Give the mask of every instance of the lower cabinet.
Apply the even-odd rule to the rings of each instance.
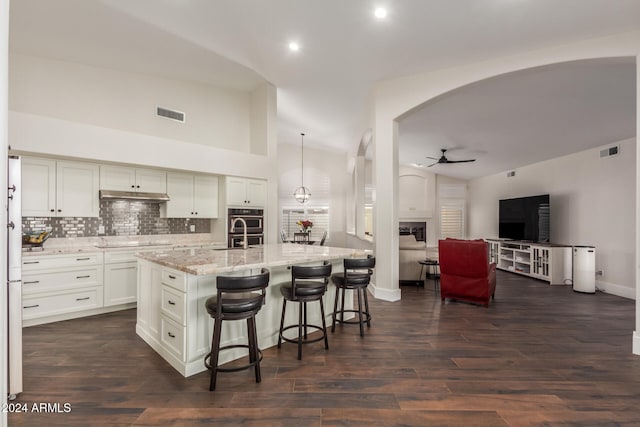
[[[103,258],[102,253],[75,255],[53,255],[24,257],[22,262],[23,278],[23,319],[26,325],[44,323],[77,317],[77,313],[103,307]]]
[[[105,253],[104,277],[105,281],[104,292],[104,306],[111,306],[129,303],[135,303],[137,299],[137,291],[136,287],[137,279],[137,261],[135,256],[135,252],[118,252],[114,253]]]

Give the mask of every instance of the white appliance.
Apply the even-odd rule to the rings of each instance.
[[[573,290],[578,292],[589,293],[595,293],[595,247],[591,246],[573,246]]]
[[[22,235],[21,218],[21,168],[20,158],[16,156],[9,156],[8,163],[8,200],[7,207],[8,211],[7,238],[7,260],[8,324],[9,329],[8,336],[8,344],[9,356],[8,360],[9,370],[8,387],[9,399],[13,400],[17,394],[21,393],[23,388],[22,379],[22,297],[21,268]]]

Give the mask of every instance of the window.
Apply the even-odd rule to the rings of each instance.
[[[292,237],[294,233],[299,231],[299,226],[295,223],[302,220],[310,220],[313,224],[311,231],[311,240],[320,240],[325,230],[329,234],[329,226],[330,220],[328,207],[313,208],[309,207],[304,208],[283,208],[282,213],[282,229],[287,237]]]
[[[464,200],[457,200],[453,199],[453,200],[442,201],[440,207],[440,235],[442,239],[451,238],[464,238],[464,221],[465,207]]]

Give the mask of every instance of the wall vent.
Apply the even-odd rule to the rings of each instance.
[[[600,150],[600,156],[601,158],[606,157],[617,155],[619,154],[619,146],[617,145],[604,149]]]
[[[514,170],[510,171],[508,171],[506,175],[509,179],[509,177],[514,177],[516,175],[516,171]]]
[[[157,107],[156,114],[158,116],[183,123],[185,122],[186,114],[182,112],[161,107]]]

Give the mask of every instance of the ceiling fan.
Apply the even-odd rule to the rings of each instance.
[[[473,162],[477,159],[455,160],[450,160],[446,157],[445,152],[446,154],[447,149],[441,149],[443,155],[439,158],[428,157],[428,156],[425,158],[436,160],[438,161],[427,166],[429,167],[433,166],[437,164],[445,164],[462,163]]]

